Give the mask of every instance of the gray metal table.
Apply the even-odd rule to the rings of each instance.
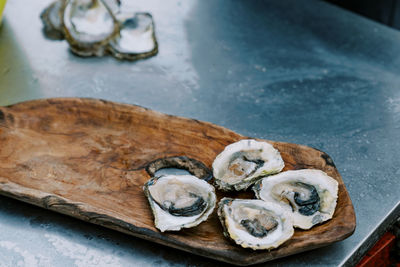
[[[271,265],[337,265],[356,262],[400,210],[400,154],[400,32],[391,29],[319,1],[215,1],[135,1],[131,7],[153,13],[161,51],[156,57],[134,63],[118,61],[112,58],[79,58],[68,52],[66,42],[50,41],[42,36],[39,14],[49,1],[28,2],[21,0],[12,0],[7,4],[0,36],[0,105],[6,105],[30,99],[67,96],[90,97],[140,105],[163,112],[211,122],[227,127],[244,135],[307,145],[327,152],[335,162],[352,197],[357,217],[357,229],[351,237],[334,245],[271,262]],[[0,266],[156,266],[207,266],[216,262],[119,233],[0,196]]]

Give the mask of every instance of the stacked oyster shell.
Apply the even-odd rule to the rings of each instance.
[[[61,40],[64,39],[69,43],[71,51],[80,56],[102,56],[109,54],[119,59],[134,60],[145,58],[155,55],[158,51],[158,47],[155,35],[154,26],[152,16],[148,13],[121,12],[119,8],[119,0],[57,0],[50,5],[42,12],[41,16],[44,26],[44,33],[51,39]]]
[[[309,229],[332,218],[336,205],[338,193],[338,184],[336,180],[319,170],[307,169],[281,172],[284,167],[284,162],[279,152],[270,143],[253,140],[242,140],[228,146],[217,156],[212,165],[215,185],[223,192],[245,190],[251,186],[257,199],[244,199],[222,198],[218,205],[218,216],[223,227],[225,236],[244,248],[250,248],[255,250],[276,248],[291,238],[294,232],[294,228]],[[170,175],[151,179],[144,185],[144,190],[154,214],[156,227],[162,231],[174,231],[183,228],[193,227],[206,220],[215,207],[216,200],[214,188],[206,182],[194,176],[178,176]]]

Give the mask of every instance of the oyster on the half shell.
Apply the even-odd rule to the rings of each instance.
[[[242,190],[247,188],[262,177],[280,172],[284,167],[284,163],[278,150],[277,150],[269,143],[248,139],[250,140],[242,140],[229,145],[217,156],[212,165],[216,185],[221,189],[225,191],[236,190]]]
[[[191,175],[166,175],[158,177],[153,177],[145,184],[143,188],[151,207],[155,221],[155,225],[161,232],[168,231],[178,231],[182,228],[188,228],[196,226],[207,219],[215,207],[216,199],[214,187],[209,184],[205,181]]]
[[[268,202],[273,202],[279,204],[284,208],[288,208],[291,212],[291,217],[293,217],[293,226],[303,229],[309,229],[315,225],[331,219],[335,210],[338,194],[338,182],[323,171],[310,169],[305,169],[283,172],[260,180],[253,188],[257,198],[261,199]]]
[[[286,209],[282,209],[280,205],[259,200],[223,198],[219,203],[218,212],[219,217],[224,230],[224,235],[228,238],[232,240],[237,244],[245,248],[250,248],[254,250],[267,249],[271,249],[276,248],[292,237],[294,231],[291,218]]]

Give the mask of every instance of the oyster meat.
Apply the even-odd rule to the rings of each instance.
[[[279,204],[284,208],[288,208],[290,210],[294,226],[303,229],[309,229],[315,225],[331,219],[335,210],[338,194],[338,182],[324,172],[319,170],[305,169],[301,170],[288,171],[260,180],[253,188],[257,198],[269,202],[273,202]]]
[[[241,140],[241,141],[228,145],[216,158],[212,165],[216,186],[225,191],[246,189],[262,177],[280,172],[284,167],[284,163],[278,150],[277,150],[270,144],[266,142],[261,142],[254,140]]]
[[[223,198],[219,203],[218,215],[223,226],[225,236],[244,248],[250,248],[254,250],[267,249],[271,249],[276,248],[292,237],[294,231],[291,218],[289,213],[279,205],[261,200],[256,200]]]
[[[161,232],[168,231],[178,231],[182,228],[188,228],[196,226],[207,219],[215,207],[216,199],[214,187],[209,184],[205,181],[191,175],[166,175],[158,177],[152,177],[144,186],[144,191],[150,204],[155,220],[155,225]]]

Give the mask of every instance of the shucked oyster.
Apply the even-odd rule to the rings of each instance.
[[[155,221],[155,225],[161,232],[168,231],[177,231],[183,228],[188,228],[196,226],[207,219],[214,209],[216,201],[215,191],[213,187],[205,181],[191,175],[164,175],[166,176],[155,177],[151,178],[144,186],[144,192],[147,197],[154,215]]]
[[[233,190],[241,190],[247,188],[262,177],[280,172],[284,168],[284,163],[278,150],[268,143],[254,140],[241,140],[241,141],[228,145],[215,159],[212,166],[216,185],[221,189],[226,191]]]
[[[109,41],[119,30],[118,25],[114,16],[111,12],[107,5],[104,4],[102,0],[69,0],[66,3],[62,17],[64,26],[65,38],[69,43],[72,51],[77,54],[83,56],[93,56],[91,55],[101,56],[104,54],[106,45]]]
[[[256,197],[265,201],[277,203],[283,207],[289,209],[293,218],[294,227],[305,229],[309,229],[317,224],[325,221],[331,219],[335,210],[338,193],[338,182],[322,171],[318,170],[305,169],[303,170],[287,171],[261,180],[253,187]]]
[[[255,250],[262,249],[271,249],[276,248],[293,236],[294,231],[291,219],[287,211],[277,204],[265,202],[261,200],[251,200],[224,198],[219,202],[218,215],[224,229],[224,235],[239,245],[245,248],[251,248]]]

